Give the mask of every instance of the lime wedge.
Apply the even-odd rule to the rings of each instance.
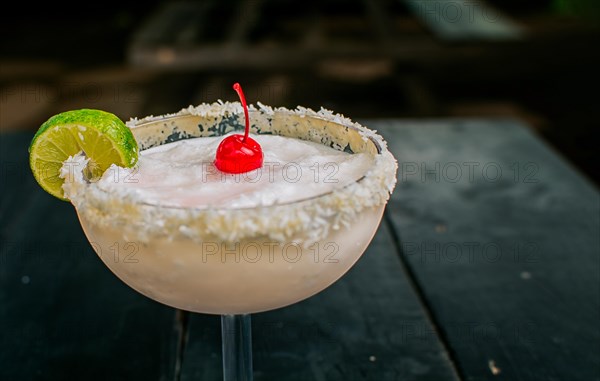
[[[31,169],[36,180],[43,189],[59,199],[66,200],[62,188],[64,180],[58,176],[63,163],[69,156],[73,156],[82,151],[89,159],[86,175],[91,179],[100,177],[112,163],[124,167],[132,167],[137,162],[138,154],[138,148],[137,143],[130,129],[115,115],[104,111],[89,109],[80,109],[61,113],[52,117],[41,126],[33,138],[29,148]]]

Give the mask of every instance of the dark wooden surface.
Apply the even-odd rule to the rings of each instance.
[[[1,221],[0,284],[0,380],[173,380],[177,335],[177,327],[173,310],[139,295],[116,278],[104,265],[93,251],[82,231],[73,208],[69,203],[59,201],[46,194],[32,179],[28,166],[27,149],[31,136],[19,135],[0,135],[0,155],[2,168],[0,216]]]
[[[600,212],[598,191],[562,159],[539,140],[526,128],[513,121],[391,122],[376,124],[400,162],[399,185],[388,207],[386,216],[402,244],[402,256],[450,348],[460,373],[465,380],[491,379],[492,368],[499,372],[497,380],[600,380],[600,374]]]
[[[253,316],[255,379],[267,380],[600,380],[600,330],[599,199],[597,190],[525,128],[512,121],[474,121],[452,120],[420,122],[390,120],[365,123],[383,133],[400,162],[399,182],[378,233],[364,256],[342,279],[318,295],[293,306]],[[218,317],[177,312],[137,294],[114,277],[97,258],[84,237],[72,207],[47,195],[35,184],[27,166],[29,134],[0,134],[0,325],[0,380],[220,380],[220,330]]]

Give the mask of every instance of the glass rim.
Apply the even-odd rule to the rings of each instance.
[[[127,199],[128,204],[158,209],[178,211],[205,212],[209,211],[214,212],[227,212],[238,211],[261,210],[272,208],[290,206],[304,203],[323,198],[352,186],[363,181],[366,177],[368,172],[373,166],[371,166],[358,178],[350,181],[344,185],[325,192],[299,199],[279,203],[277,202],[270,204],[238,207],[218,206],[204,205],[206,206],[186,206],[170,205],[166,203],[151,202],[133,199]],[[156,124],[193,116],[193,114],[170,114],[165,116],[154,117],[150,120],[145,121],[142,119],[139,124],[132,126],[133,131]],[[359,133],[361,130],[350,123],[344,123],[341,121],[336,121],[317,115],[306,115],[303,117],[322,120],[328,123],[333,123],[345,128],[349,128]],[[380,143],[372,136],[365,136],[373,145],[377,152],[374,156],[381,155],[384,151]],[[108,199],[118,197],[118,193],[114,195],[111,191],[95,186],[95,190],[106,196]],[[295,114],[290,110],[275,110],[274,113]],[[179,140],[195,139],[199,137],[189,136]],[[260,112],[261,110],[251,109],[250,113]],[[160,146],[173,142],[164,142],[155,146]],[[152,147],[144,148],[140,148],[140,153]],[[92,183],[88,181],[88,186]],[[253,132],[258,135],[262,134]]]

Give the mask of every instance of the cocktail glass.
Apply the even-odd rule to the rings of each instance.
[[[272,109],[261,105],[260,109],[251,107],[252,133],[274,134],[312,141],[351,153],[366,153],[371,161],[369,168],[353,179],[330,179],[339,182],[339,187],[326,193],[288,203],[248,208],[186,208],[140,202],[134,198],[118,196],[88,183],[66,182],[65,190],[74,205],[86,236],[103,262],[125,283],[140,293],[161,303],[190,312],[221,315],[224,380],[252,380],[252,368],[250,314],[283,307],[305,299],[321,291],[339,279],[362,255],[378,228],[386,202],[395,183],[396,162],[381,138],[373,132],[345,118],[326,111]],[[223,135],[235,130],[244,130],[239,103],[216,103],[183,110],[177,114],[129,121],[132,130],[141,150],[181,139]],[[214,176],[216,171],[210,163],[200,163],[197,176]],[[114,255],[115,246],[123,253],[119,258]],[[136,181],[132,177],[120,179],[114,181]]]

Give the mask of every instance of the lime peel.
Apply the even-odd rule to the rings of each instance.
[[[88,171],[92,178],[98,178],[113,164],[123,167],[132,167],[137,163],[138,155],[138,145],[131,131],[118,117],[111,113],[99,110],[89,109],[83,109],[64,112],[53,116],[40,126],[33,138],[29,148],[31,169],[36,180],[41,187],[49,193],[58,198],[66,201],[62,187],[64,179],[60,177],[60,171],[64,161],[82,151],[89,158]]]

